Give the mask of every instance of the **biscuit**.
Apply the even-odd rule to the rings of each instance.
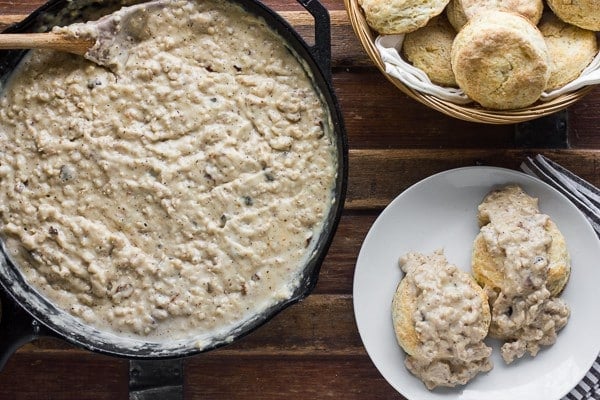
[[[457,86],[451,66],[450,55],[453,41],[456,35],[456,33],[443,14],[430,20],[426,26],[406,35],[404,39],[402,50],[404,56],[411,64],[425,72],[432,82],[441,86],[452,87]]]
[[[565,239],[554,222],[549,220],[546,226],[546,230],[552,236],[552,243],[549,249],[549,258],[548,275],[546,286],[553,297],[559,296],[566,284],[569,278],[571,269],[569,256],[566,245]],[[475,237],[472,253],[472,270],[474,279],[482,286],[486,286],[495,290],[499,290],[502,285],[503,276],[501,270],[502,260],[494,258],[487,249],[485,241],[481,233]]]
[[[416,331],[415,326],[414,314],[417,308],[418,296],[418,291],[409,273],[400,282],[394,295],[392,303],[392,318],[398,343],[407,354],[412,355],[419,355],[421,343],[420,344],[419,335]],[[460,280],[467,283],[472,291],[480,298],[481,304],[481,314],[478,323],[483,331],[487,331],[491,320],[491,316],[487,294],[471,275],[453,266],[456,275],[455,279]]]
[[[454,386],[466,383],[480,372],[489,371],[492,367],[489,357],[492,351],[483,341],[487,335],[491,319],[491,314],[486,293],[469,274],[448,263],[442,252],[438,251],[430,255],[425,255],[418,253],[409,253],[402,258],[401,265],[406,274],[399,284],[392,300],[392,321],[398,343],[407,354],[405,364],[409,371],[421,379],[429,389],[439,386]]]
[[[580,28],[574,25],[568,24],[558,18],[551,11],[544,14],[538,27],[545,39],[551,62],[550,66],[551,74],[546,90],[551,90],[560,88],[577,78],[593,59],[598,52],[597,38],[595,32]]]
[[[452,68],[458,85],[470,98],[486,108],[502,110],[524,108],[536,102],[547,85],[550,74],[550,61],[546,44],[540,31],[525,18],[516,14],[495,10],[479,13],[468,22],[457,35],[453,43],[451,55]]]
[[[447,6],[446,13],[449,21],[454,28],[458,31],[474,16],[479,13],[484,11],[493,10],[507,11],[519,14],[531,21],[533,25],[537,25],[542,15],[543,9],[543,4],[542,0],[451,0]]]
[[[562,0],[546,0],[551,10],[563,21],[581,28],[593,31],[600,31],[600,0],[572,0],[568,1]]]
[[[504,265],[504,255],[499,253],[493,254],[488,248],[484,235],[480,232],[476,237],[473,244],[471,261],[472,273],[475,280],[490,293],[491,300],[503,291],[505,286]],[[549,234],[551,240],[547,249],[547,256],[548,260],[545,286],[551,297],[558,297],[566,286],[571,271],[570,258],[565,239],[555,223],[549,217],[542,228]],[[501,339],[512,339],[514,332],[509,333],[499,328],[492,319],[489,332],[490,336]],[[478,215],[479,226],[484,226],[490,223],[489,215],[481,212]],[[529,206],[525,203],[520,203],[523,209]],[[535,201],[537,208],[537,200],[530,198]]]
[[[430,19],[442,13],[449,0],[357,0],[364,13],[368,24],[373,29],[381,34],[401,34],[414,31],[426,25]]]

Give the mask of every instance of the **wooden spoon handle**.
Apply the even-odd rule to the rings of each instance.
[[[0,34],[0,49],[50,49],[67,52],[79,55],[84,55],[90,47],[94,44],[94,40],[69,37],[61,34],[51,33],[19,33],[17,34]]]

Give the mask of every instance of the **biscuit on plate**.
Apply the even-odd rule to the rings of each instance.
[[[367,23],[373,29],[381,34],[401,34],[414,31],[426,25],[429,20],[443,12],[449,0],[357,0],[364,13]]]
[[[465,384],[480,372],[488,371],[493,367],[489,359],[492,349],[482,342],[487,335],[491,319],[487,295],[471,276],[448,262],[440,250],[429,255],[412,252],[404,255],[399,262],[405,274],[398,286],[392,301],[392,321],[398,343],[407,354],[405,364],[408,370],[424,382],[430,390],[438,386],[452,387]]]
[[[590,63],[598,52],[596,33],[564,22],[550,12],[544,14],[538,27],[545,39],[549,52],[551,63],[551,74],[546,90],[552,90],[560,88],[577,78],[581,73]]]
[[[540,221],[545,221],[542,227],[551,240],[545,246],[543,253],[535,253],[539,256],[543,254],[547,261],[544,284],[551,298],[558,297],[563,290],[569,278],[571,270],[570,257],[565,239],[555,223],[547,216],[540,215],[537,206],[537,199],[529,196],[519,186],[509,186],[491,193],[486,198],[485,203],[494,196],[498,199],[513,199],[514,203],[508,206],[502,205],[502,210],[508,212],[513,207],[524,210],[532,210],[540,216]],[[506,249],[491,250],[483,232],[484,227],[491,223],[491,218],[488,213],[489,207],[483,211],[480,207],[478,215],[478,221],[482,230],[475,238],[472,250],[471,266],[474,279],[489,292],[491,300],[506,289],[507,281],[505,269]],[[520,240],[524,243],[531,240],[532,231],[527,230],[529,236],[519,239],[519,229],[512,233],[511,227],[523,225],[523,229],[530,229],[527,225],[527,219],[534,222],[536,217],[520,217],[522,222],[510,221],[504,217],[495,216],[510,225],[502,228],[504,234],[511,234],[511,240]],[[493,317],[490,327],[490,336],[502,339],[511,339],[514,333],[505,332],[496,326]],[[502,245],[507,245],[504,240],[499,238],[494,240],[502,241]]]
[[[540,31],[525,18],[517,14],[495,10],[479,13],[468,22],[457,35],[453,43],[451,55],[452,66],[457,84],[470,98],[486,108],[502,110],[524,108],[536,102],[547,85],[550,74],[550,61],[546,44]]]
[[[430,20],[426,26],[406,35],[403,42],[402,51],[404,56],[411,64],[425,72],[432,82],[441,86],[450,87],[457,87],[451,65],[450,56],[453,41],[456,35],[456,33],[443,14]]]
[[[451,0],[448,5],[446,11],[447,16],[452,26],[458,31],[474,16],[479,13],[484,11],[493,10],[507,11],[517,13],[528,19],[532,24],[537,25],[542,15],[543,9],[543,4],[542,0]]]
[[[550,259],[548,269],[548,276],[546,285],[552,296],[558,296],[564,288],[570,275],[570,260],[566,245],[565,239],[554,222],[550,219],[545,228],[552,238],[552,244],[550,245],[549,252]],[[472,255],[472,268],[473,276],[480,285],[489,287],[495,290],[499,290],[502,286],[503,276],[501,270],[502,260],[494,258],[489,252],[485,241],[481,233],[479,233],[474,240]]]
[[[551,10],[555,13],[557,17],[566,22],[584,29],[595,31],[600,31],[600,0],[546,0]]]

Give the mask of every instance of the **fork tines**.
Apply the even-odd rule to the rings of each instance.
[[[576,175],[559,164],[539,154],[534,157],[527,157],[521,165],[521,169],[528,174],[539,178],[559,191],[569,199],[587,218],[598,235],[600,236],[600,189]]]

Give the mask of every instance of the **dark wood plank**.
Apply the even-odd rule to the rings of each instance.
[[[230,400],[255,398],[264,399],[372,399],[404,399],[382,377],[366,355],[344,356],[323,354],[307,356],[283,355],[272,357],[250,355],[246,356],[221,354],[217,351],[186,359],[184,365],[185,378],[184,391],[185,399],[225,399]],[[41,352],[36,354],[21,354],[10,362],[5,371],[0,374],[0,399],[33,400],[45,399],[62,400],[124,400],[128,398],[127,385],[127,361],[90,354],[77,354],[76,358],[65,352]]]
[[[378,215],[379,211],[368,213],[356,213],[346,212],[342,217],[330,249],[322,265],[317,285],[315,289],[315,293],[339,294],[351,294],[353,277],[356,260],[358,255],[363,241],[368,231]]]
[[[31,400],[47,399],[60,400],[84,399],[93,400],[106,400],[127,399],[128,364],[126,360],[122,360],[90,353],[80,352],[73,353],[64,351],[47,351],[45,352],[22,352],[11,358],[4,370],[0,374],[0,399]]]
[[[540,153],[548,156],[595,185],[600,185],[600,152],[592,150],[542,150],[530,149],[526,150],[512,149],[410,149],[378,150],[358,149],[351,151],[351,157],[347,208],[371,210],[384,208],[396,196],[411,185],[430,175],[449,169],[465,166],[486,165],[518,169],[525,156]]]
[[[451,148],[493,148],[514,146],[514,138],[513,127],[509,125],[485,125],[467,122],[453,118],[425,106],[402,93],[378,72],[370,69],[359,69],[348,71],[339,71],[334,74],[334,86],[340,101],[351,148],[436,148],[440,147]]]
[[[403,399],[381,376],[366,356],[333,356],[325,354],[306,357],[232,357],[226,360],[216,353],[201,357],[195,357],[186,364],[186,389],[186,399],[225,399],[229,400],[254,398],[267,399],[307,399],[384,400]]]
[[[600,86],[570,108],[568,123],[570,132],[570,142],[572,147],[577,148],[600,149],[600,113],[597,111],[600,110]]]

